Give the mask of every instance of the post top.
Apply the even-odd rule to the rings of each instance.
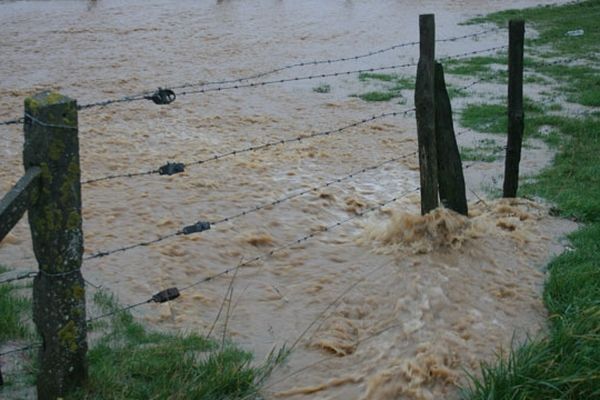
[[[74,100],[57,92],[49,91],[43,91],[25,99],[25,103],[26,107],[36,108],[50,106],[60,104],[64,104],[73,102]]]

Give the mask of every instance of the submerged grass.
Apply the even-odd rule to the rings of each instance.
[[[544,300],[549,313],[549,325],[546,337],[529,339],[523,346],[513,348],[509,354],[500,354],[496,363],[482,364],[481,377],[472,377],[471,386],[463,391],[464,398],[473,400],[512,399],[600,399],[600,240],[600,132],[600,113],[596,112],[581,118],[547,115],[542,111],[526,117],[527,133],[536,132],[540,126],[551,126],[556,133],[545,139],[559,149],[553,164],[531,182],[522,187],[525,194],[542,196],[554,202],[562,215],[573,218],[585,224],[583,228],[570,235],[572,249],[555,258],[548,267],[549,274],[544,291]],[[588,106],[599,106],[598,68],[584,65],[598,63],[597,44],[600,38],[597,22],[600,12],[600,0],[573,3],[563,6],[545,7],[497,13],[476,21],[490,21],[504,24],[508,18],[524,18],[528,24],[533,23],[540,33],[537,39],[528,41],[530,45],[550,45],[550,57],[575,58],[579,65],[548,66],[543,63],[529,63],[529,67],[556,80],[559,84],[553,90],[567,95],[566,100]],[[584,29],[584,35],[576,37],[565,35],[569,30]]]

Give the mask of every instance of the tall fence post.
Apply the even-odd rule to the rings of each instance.
[[[460,155],[454,131],[452,111],[451,105],[445,82],[443,66],[439,63],[435,63],[435,113],[436,117],[435,124],[438,169],[439,189],[440,200],[444,206],[457,212],[464,215],[468,215],[468,208],[465,189],[465,184]]]
[[[37,387],[38,400],[54,400],[62,397],[73,388],[82,386],[87,377],[86,354],[87,350],[86,329],[85,286],[80,270],[82,261],[83,245],[78,129],[78,119],[76,101],[56,93],[44,92],[25,99],[25,141],[23,155],[25,170],[35,167],[41,168],[38,193],[28,210],[28,214],[34,250],[39,266],[39,272],[33,282],[33,315],[35,324],[42,339]]]
[[[503,197],[508,198],[513,198],[517,196],[519,172],[519,166],[521,155],[521,150],[524,128],[523,93],[523,80],[524,36],[525,28],[523,20],[511,20],[509,23],[509,45],[508,68],[509,72],[508,95],[508,134],[505,167],[505,174],[503,186]]]
[[[435,86],[434,79],[435,57],[435,23],[433,13],[419,16],[420,38],[420,57],[418,63],[415,90],[415,101],[418,137],[419,158],[420,172],[421,212],[423,216],[438,206],[438,187],[437,164],[435,137]]]

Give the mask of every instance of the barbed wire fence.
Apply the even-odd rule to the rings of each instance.
[[[365,58],[406,47],[416,45],[420,42],[406,42],[354,56],[331,59],[298,62],[240,78],[182,84],[134,95],[88,103],[77,106],[78,110],[87,110],[114,104],[146,100],[159,105],[166,105],[184,96],[250,88],[356,74],[395,70],[418,66],[415,62],[377,67],[299,76],[288,78],[254,81],[283,71],[308,66],[327,65]],[[85,323],[89,324],[153,303],[165,303],[175,299],[185,292],[223,276],[236,274],[241,268],[267,260],[272,256],[376,212],[418,191],[420,186],[409,190],[405,190],[388,199],[356,212],[352,215],[300,236],[295,239],[256,256],[244,258],[242,262],[189,283],[160,290],[140,301],[114,309],[109,312],[88,318]],[[326,188],[352,179],[368,172],[376,171],[384,167],[416,155],[416,150],[350,172],[306,189],[297,189],[288,195],[259,204],[242,211],[210,220],[200,220],[179,229],[156,238],[86,255],[83,260],[88,261],[143,247],[147,247],[166,240],[207,231],[216,226],[262,211],[267,210],[297,198],[316,193]],[[405,117],[414,112],[416,108],[409,108],[402,111],[382,113],[351,122],[337,128],[277,140],[242,148],[187,162],[169,162],[157,168],[137,172],[121,173],[81,181],[81,185],[90,185],[99,182],[153,175],[173,175],[183,172],[188,168],[243,154],[304,141],[309,139],[335,135],[380,119],[395,117]],[[369,271],[344,291],[320,313],[293,342],[290,351],[294,349],[308,332],[346,295],[369,276],[387,266],[389,262]],[[50,128],[74,129],[72,126],[50,124],[26,113],[24,117],[0,121],[0,125],[32,124]],[[27,272],[2,280],[0,285],[35,277],[42,274],[58,277],[80,272],[79,268],[75,270],[57,273],[49,273],[42,270]],[[507,45],[488,48],[442,57],[441,62],[507,49]],[[501,30],[497,28],[471,34],[442,39],[437,42],[449,42],[478,37]],[[29,351],[41,347],[40,342],[0,353],[0,357]],[[459,90],[467,90],[488,80],[483,78],[460,87]],[[366,341],[384,332],[389,327],[362,340]],[[18,142],[9,138],[0,136],[2,140]],[[470,131],[462,130],[457,137]],[[287,377],[301,372],[297,371]]]

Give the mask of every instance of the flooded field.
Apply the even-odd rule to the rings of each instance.
[[[167,287],[184,287],[279,248],[274,254],[240,269],[232,283],[232,273],[194,287],[172,303],[139,307],[133,313],[153,328],[222,335],[226,325],[228,337],[262,359],[273,349],[298,342],[288,361],[275,370],[264,391],[267,398],[306,399],[455,399],[466,374],[510,342],[538,332],[546,319],[541,297],[544,262],[561,248],[558,239],[573,226],[549,217],[547,207],[527,200],[480,201],[482,184],[494,185],[502,163],[476,165],[466,173],[473,207],[469,219],[440,210],[425,218],[418,216],[418,165],[414,154],[320,190],[213,227],[210,231],[163,241],[158,244],[84,262],[83,277],[116,293],[123,305],[138,302]],[[81,104],[138,93],[160,87],[243,77],[295,62],[348,57],[418,39],[418,14],[435,11],[438,39],[483,31],[483,27],[457,25],[468,17],[504,8],[550,3],[541,1],[303,1],[97,1],[0,2],[0,90],[0,120],[21,116],[24,97],[48,88],[75,98]],[[156,238],[201,220],[214,221],[299,192],[417,150],[414,114],[380,119],[340,132],[188,167],[184,174],[111,180],[87,184],[82,187],[86,255]],[[365,89],[355,75],[184,96],[165,107],[147,101],[122,103],[79,112],[82,179],[155,169],[167,162],[192,162],[234,150],[338,128],[380,113],[401,111],[412,107],[412,95],[406,95],[406,102],[368,103],[351,96]],[[408,47],[355,61],[295,68],[265,77],[270,80],[415,62],[418,48]],[[22,174],[22,127],[3,125],[0,129],[0,190],[5,193]],[[0,263],[22,270],[35,268],[28,227],[24,219],[0,245]],[[507,44],[506,31],[437,45],[440,57]],[[543,149],[524,161],[525,172],[542,168],[551,153]],[[214,325],[230,283],[234,290],[226,314]],[[402,198],[360,219],[358,214],[398,196]],[[327,94],[312,90],[323,83],[332,87]],[[308,235],[315,236],[283,249],[287,244]],[[396,72],[413,76],[414,66]],[[355,216],[352,220],[334,229],[329,227]]]

